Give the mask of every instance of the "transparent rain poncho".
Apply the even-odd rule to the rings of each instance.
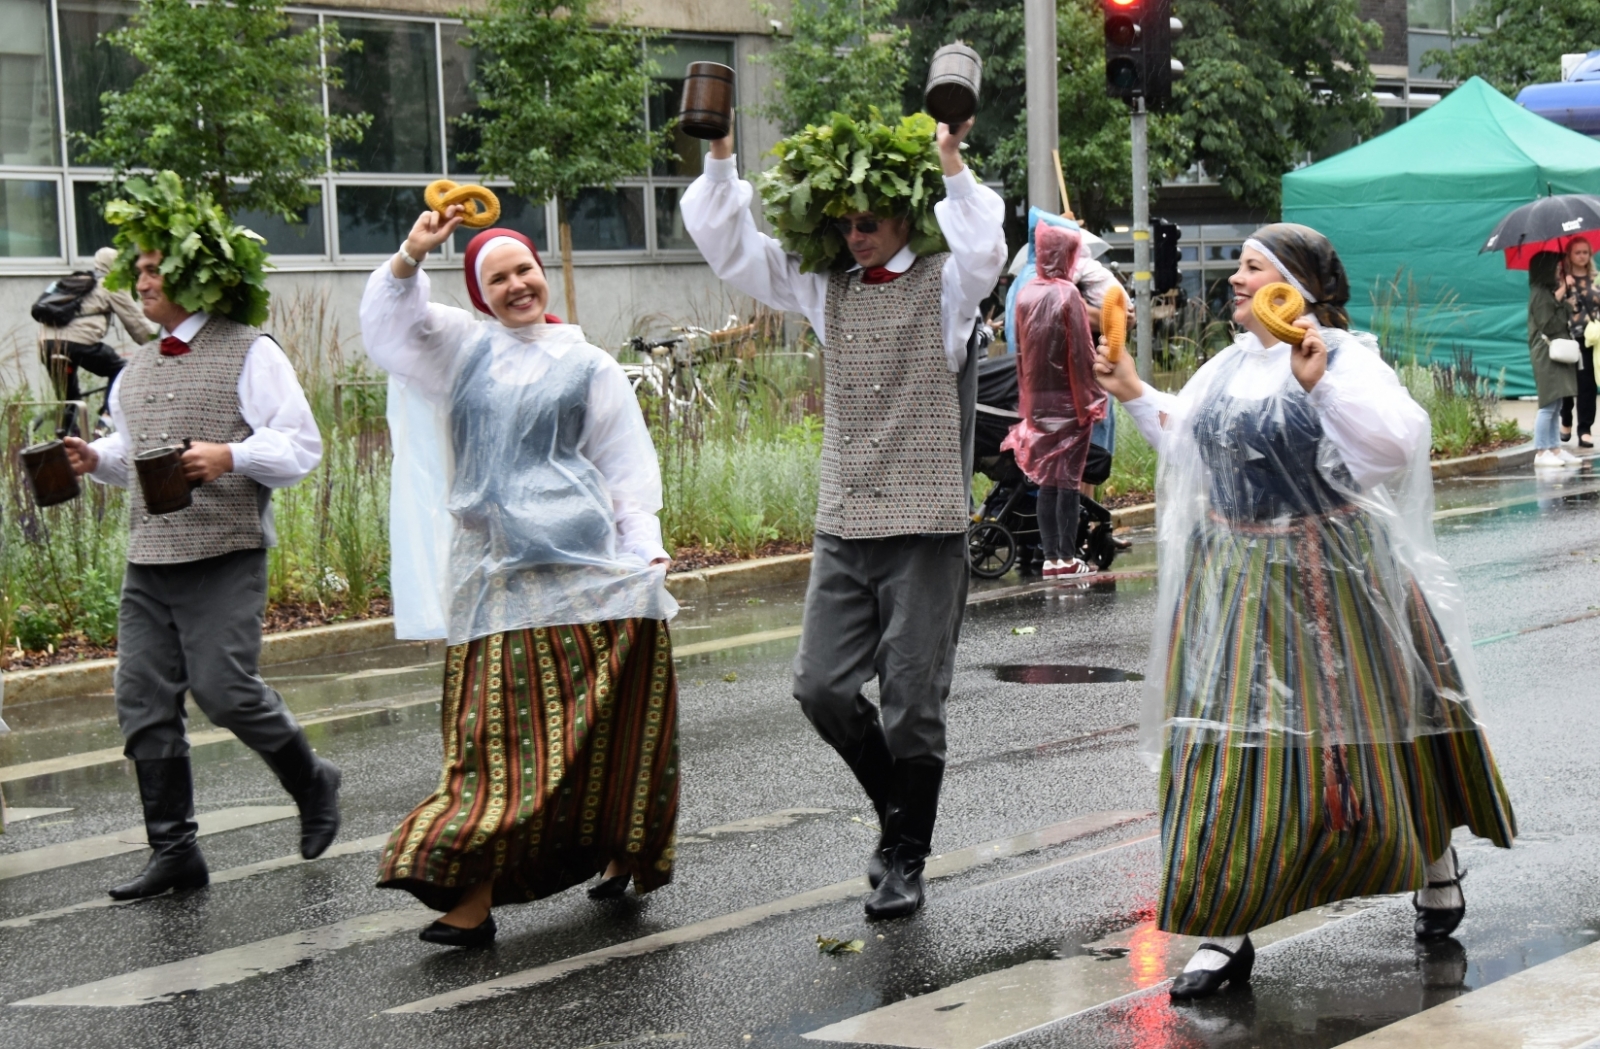
[[[1021,291],[1016,303],[1017,355],[1020,421],[1014,425],[1000,447],[1013,451],[1018,466],[1034,483],[1056,487],[1076,487],[1082,479],[1093,425],[1107,413],[1106,395],[1094,378],[1094,341],[1084,300],[1072,278],[1079,255],[1081,235],[1077,230],[1040,223],[1035,232],[1036,278]]]
[[[452,645],[503,631],[634,618],[668,619],[678,607],[664,586],[666,566],[648,563],[659,551],[660,480],[653,447],[633,395],[614,360],[571,325],[549,324],[513,329],[429,301],[426,276],[398,281],[383,267],[370,278],[361,311],[368,354],[391,374],[390,416],[396,456],[391,521],[397,637],[445,637]]]
[[[1356,805],[1339,747],[1406,742],[1426,735],[1479,728],[1471,702],[1478,689],[1461,585],[1434,545],[1429,423],[1367,334],[1327,328],[1328,373],[1308,395],[1293,378],[1288,345],[1264,346],[1248,332],[1204,366],[1178,395],[1150,394],[1127,405],[1160,453],[1157,480],[1159,564],[1158,608],[1142,725],[1141,750],[1154,768],[1177,739],[1234,746],[1323,748],[1329,798],[1342,793],[1347,814]]]

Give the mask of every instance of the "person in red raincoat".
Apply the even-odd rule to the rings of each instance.
[[[1053,578],[1090,574],[1095,570],[1075,555],[1081,482],[1089,449],[1091,426],[1106,415],[1106,397],[1093,376],[1095,346],[1087,309],[1073,278],[1081,235],[1078,230],[1041,224],[1034,233],[1037,279],[1023,289],[1016,304],[1017,360],[1021,420],[1014,425],[1001,447],[1013,451],[1019,468],[1039,487],[1038,518],[1044,555],[1043,576]]]

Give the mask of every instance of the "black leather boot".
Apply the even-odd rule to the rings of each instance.
[[[869,919],[894,919],[912,915],[922,906],[925,898],[923,872],[930,849],[944,767],[942,762],[900,761],[895,764],[893,797],[885,825],[887,870],[882,880],[865,901],[865,913]]]
[[[875,889],[883,879],[887,866],[886,854],[887,842],[887,811],[892,790],[894,759],[889,749],[880,723],[875,721],[855,750],[841,750],[840,753],[867,794],[878,817],[880,832],[879,842],[869,858],[867,872],[870,885]]]
[[[336,766],[313,753],[302,730],[288,744],[276,751],[261,754],[296,803],[301,817],[301,856],[308,860],[318,857],[332,844],[341,825],[337,794],[343,777]]]
[[[148,841],[152,854],[143,872],[133,880],[109,888],[112,899],[125,900],[155,896],[170,890],[184,891],[204,887],[209,883],[209,874],[197,842],[197,825],[194,820],[192,775],[189,757],[136,761],[136,770]]]

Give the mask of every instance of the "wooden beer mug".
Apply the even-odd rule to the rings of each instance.
[[[982,59],[974,49],[959,41],[939,48],[932,57],[924,94],[925,109],[934,118],[952,128],[957,127],[975,115],[978,104],[982,73]]]
[[[148,514],[163,515],[180,511],[192,505],[192,490],[202,482],[190,482],[183,474],[182,455],[190,446],[190,441],[186,438],[181,445],[170,445],[148,450],[134,456],[134,463]]]
[[[735,78],[735,71],[728,66],[715,62],[704,61],[689,63],[681,97],[679,127],[688,136],[705,140],[716,140],[727,136],[731,129]]]
[[[20,453],[20,458],[33,493],[36,506],[42,508],[67,502],[81,494],[79,479],[72,469],[63,440],[54,439],[24,448]]]

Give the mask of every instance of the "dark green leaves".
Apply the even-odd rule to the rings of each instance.
[[[800,255],[802,272],[824,271],[849,264],[844,240],[831,223],[835,219],[865,211],[882,216],[908,216],[912,226],[910,248],[920,255],[946,250],[932,207],[945,193],[934,136],[935,122],[926,114],[917,114],[886,124],[876,108],[869,108],[867,119],[857,120],[836,111],[824,125],[812,125],[779,143],[772,152],[780,161],[755,178],[768,218],[785,250]]]
[[[266,257],[262,237],[232,222],[204,190],[187,193],[179,175],[169,170],[160,172],[151,183],[143,177],[131,177],[120,187],[123,195],[105,207],[105,219],[118,229],[114,241],[119,257],[104,282],[109,289],[130,288],[134,282],[134,262],[140,251],[160,251],[163,255],[161,266],[166,296],[189,312],[212,312],[246,325],[259,325],[267,318],[269,295],[265,285]]]
[[[1438,62],[1442,78],[1463,81],[1474,75],[1481,76],[1503,93],[1513,96],[1527,84],[1560,80],[1560,54],[1586,52],[1600,46],[1600,4],[1593,0],[1486,0],[1457,18],[1452,49],[1430,51],[1423,56],[1423,66]]]
[[[908,73],[907,45],[912,32],[895,22],[898,0],[813,0],[787,7],[793,35],[760,61],[771,64],[777,77],[766,94],[770,102],[761,110],[790,134],[808,125],[828,123],[831,112],[863,113],[873,106],[883,112],[898,113]],[[774,9],[762,4],[763,13],[771,15]]]

